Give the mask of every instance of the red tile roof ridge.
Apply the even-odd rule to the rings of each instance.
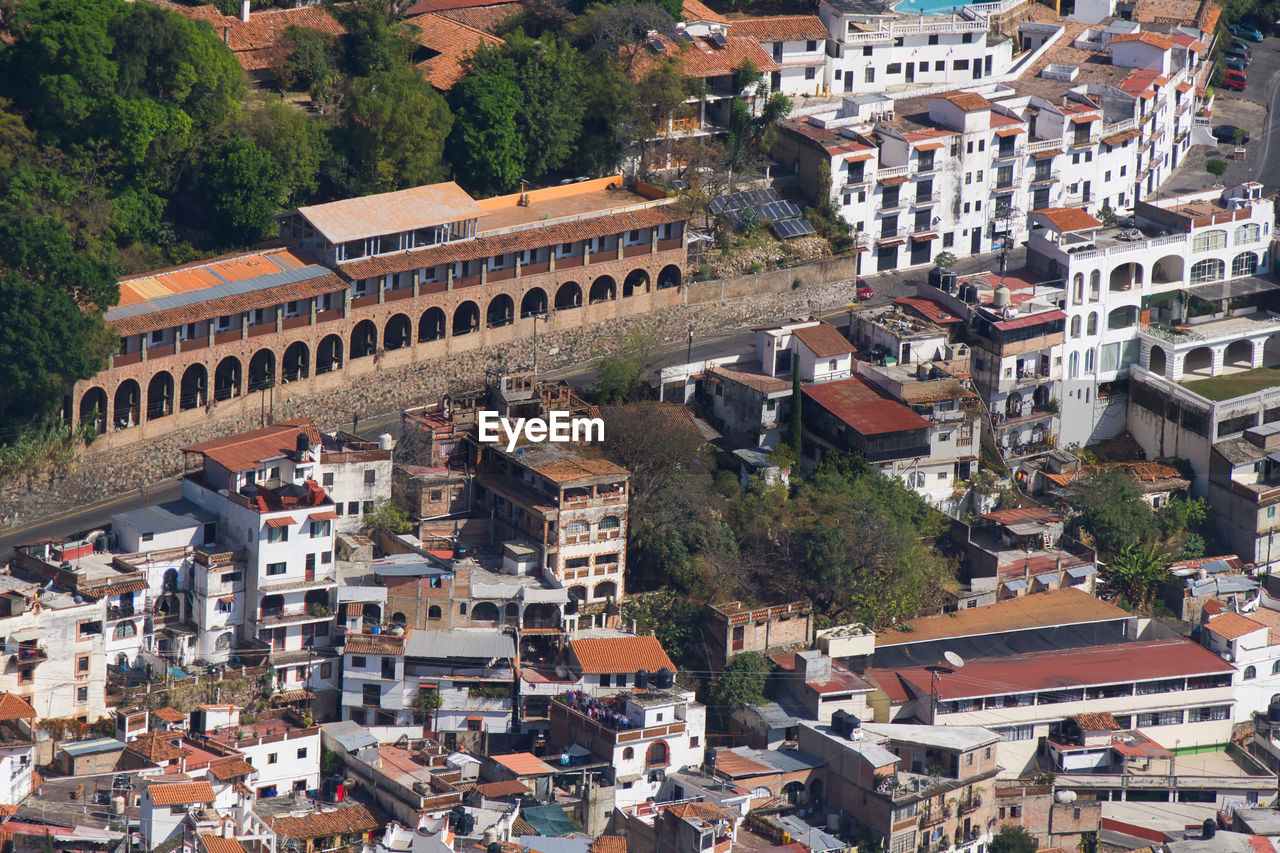
[[[675,672],[677,668],[665,651],[657,638],[650,635],[640,636],[623,636],[588,638],[570,641],[570,648],[583,672],[589,674],[633,673],[642,669],[654,673],[664,668]]]

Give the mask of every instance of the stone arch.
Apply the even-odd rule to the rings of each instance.
[[[141,393],[139,384],[134,379],[127,379],[117,386],[114,396],[112,413],[114,425],[118,429],[136,426],[140,423],[141,409]]]
[[[555,605],[545,602],[538,602],[527,605],[524,610],[522,621],[523,629],[556,629],[561,627],[561,618],[559,609]]]
[[[81,424],[90,421],[94,423],[95,431],[99,434],[104,434],[107,430],[107,418],[108,410],[106,393],[102,388],[94,387],[85,392],[81,399],[79,411],[79,420]]]
[[[381,606],[374,602],[365,602],[361,609],[361,619],[371,623],[377,623],[381,621]]]
[[[479,308],[475,302],[467,300],[460,304],[453,313],[452,328],[452,335],[456,336],[468,334],[479,330],[480,314]]]
[[[377,348],[378,330],[374,323],[367,319],[359,322],[352,331],[350,348],[350,358],[354,359],[367,357],[374,354]]]
[[[179,394],[179,407],[182,411],[206,406],[208,402],[208,376],[206,367],[202,364],[198,363],[189,366],[183,374],[180,385]]]
[[[1109,277],[1109,290],[1113,292],[1127,291],[1136,287],[1140,287],[1143,281],[1143,266],[1136,262],[1126,262],[1114,268]]]
[[[446,318],[443,310],[438,307],[432,307],[424,311],[420,319],[418,329],[418,341],[422,343],[441,339],[446,336]]]
[[[595,304],[612,301],[617,298],[617,286],[613,277],[605,275],[597,278],[591,285],[589,295],[589,304]]]
[[[524,294],[521,301],[520,312],[521,318],[528,318],[536,314],[545,314],[547,310],[547,294],[541,287],[534,287]]]
[[[1166,374],[1167,366],[1167,354],[1163,348],[1159,346],[1152,346],[1150,351],[1148,365],[1148,370],[1153,373],[1162,376]]]
[[[580,603],[585,602],[588,597],[588,591],[586,586],[579,584],[568,588],[567,592],[568,596],[571,600],[575,600]]]
[[[635,269],[630,272],[624,280],[623,287],[623,298],[629,298],[639,293],[643,293],[648,291],[650,283],[650,278],[648,272],[643,269]]]
[[[519,606],[514,602],[508,602],[504,608],[504,620],[507,625],[518,625],[519,611]]]
[[[1134,306],[1121,306],[1109,312],[1107,316],[1107,330],[1115,330],[1127,328],[1136,325],[1138,321],[1138,309]]]
[[[267,618],[278,617],[283,613],[284,601],[283,595],[279,594],[273,594],[262,597],[260,604],[260,614],[259,618]]]
[[[491,299],[486,310],[486,325],[490,328],[496,328],[508,325],[514,322],[514,302],[511,296],[504,294],[498,294]]]
[[[282,371],[282,382],[290,382],[305,380],[309,377],[310,352],[307,344],[301,341],[295,341],[286,348],[283,358]]]
[[[646,765],[653,766],[663,766],[668,764],[670,760],[670,751],[664,740],[658,740],[651,743],[646,752]]]
[[[1194,374],[1206,376],[1212,375],[1213,356],[1212,351],[1208,346],[1201,346],[1185,354],[1183,361],[1183,375]]]
[[[427,618],[430,621],[436,621],[442,619],[442,608],[438,605],[431,605],[428,607]]]
[[[261,349],[251,357],[248,370],[248,392],[263,390],[275,385],[276,360],[275,353],[268,349]]]
[[[221,401],[240,396],[242,392],[242,367],[238,358],[234,356],[228,356],[221,361],[215,369],[214,380],[214,400]]]
[[[1016,392],[1012,392],[1007,396],[1005,404],[1005,415],[1009,418],[1016,418],[1021,416],[1023,407],[1023,400],[1021,395]]]
[[[384,328],[383,346],[386,351],[392,351],[411,345],[413,338],[413,325],[408,316],[401,312],[392,316],[387,322]]]
[[[219,635],[215,641],[215,651],[229,651],[233,643],[233,633],[228,631]]]
[[[160,371],[152,376],[147,388],[147,420],[153,420],[167,416],[173,413],[174,396],[174,381],[172,375],[167,371]]]
[[[497,624],[500,618],[500,612],[496,604],[486,601],[475,604],[472,610],[471,617],[471,622],[483,622]]]
[[[672,264],[664,267],[659,273],[657,281],[657,289],[664,289],[681,286],[682,280],[682,270],[676,265]]]
[[[402,612],[396,611],[392,616],[391,621],[394,626],[405,627],[407,624],[407,616]]]
[[[582,293],[581,288],[577,282],[569,281],[560,285],[556,292],[555,301],[555,309],[562,310],[580,307],[582,303]]]
[[[1227,345],[1223,355],[1223,366],[1242,367],[1247,369],[1252,368],[1253,342],[1249,340],[1236,340]]]
[[[1152,268],[1152,284],[1163,284],[1181,282],[1185,276],[1185,262],[1181,255],[1174,254],[1165,256],[1156,261]]]
[[[1258,257],[1256,253],[1249,251],[1237,254],[1233,259],[1232,264],[1232,277],[1252,276],[1256,273],[1258,266]]]
[[[316,366],[316,374],[320,375],[342,369],[344,343],[340,336],[331,334],[322,339],[317,349]]]
[[[1221,280],[1225,277],[1225,261],[1215,258],[1207,258],[1193,264],[1190,271],[1190,284],[1194,285]]]
[[[596,585],[592,593],[596,599],[609,599],[617,596],[617,584],[612,581],[605,581]]]

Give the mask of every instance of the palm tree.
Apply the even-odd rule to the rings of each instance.
[[[429,731],[434,731],[434,725],[435,715],[441,706],[442,699],[438,690],[426,687],[420,687],[417,696],[415,707],[417,713],[423,721],[424,727]],[[426,725],[430,718],[430,726]]]
[[[1135,608],[1144,609],[1149,606],[1162,582],[1168,578],[1167,559],[1154,546],[1131,543],[1123,548],[1103,570],[1102,575],[1108,586],[1126,599]]]

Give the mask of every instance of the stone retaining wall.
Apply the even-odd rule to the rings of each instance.
[[[303,396],[285,385],[218,403],[204,422],[118,449],[86,454],[66,476],[41,475],[0,489],[0,529],[148,486],[180,473],[184,460],[180,448],[203,440],[257,428],[268,405],[276,418],[310,417],[326,429],[350,425],[354,412],[363,418],[433,401],[445,393],[472,389],[482,382],[486,369],[527,370],[532,366],[532,339],[521,339],[408,365],[378,367],[355,382]],[[579,364],[610,351],[623,332],[642,328],[657,341],[684,342],[691,326],[697,336],[809,313],[850,300],[854,258],[830,258],[818,263],[730,279],[688,283],[684,290],[685,304],[566,331],[539,335],[539,368],[545,370]]]

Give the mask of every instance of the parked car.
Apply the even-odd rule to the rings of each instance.
[[[1244,72],[1237,70],[1228,70],[1223,74],[1222,86],[1227,89],[1239,91],[1244,91],[1248,83],[1247,76]]]
[[[1230,26],[1229,29],[1232,35],[1241,38],[1255,42],[1259,42],[1263,41],[1263,36],[1256,26],[1242,23]]]
[[[1225,58],[1238,58],[1248,63],[1251,59],[1251,55],[1234,47],[1229,47],[1224,50],[1222,56]]]
[[[856,295],[859,300],[867,300],[874,297],[874,291],[863,278],[859,277],[856,280]]]
[[[1224,58],[1224,67],[1228,69],[1243,72],[1246,68],[1247,64],[1242,58],[1237,55],[1229,55]]]
[[[1238,38],[1234,38],[1225,49],[1229,51],[1237,51],[1243,53],[1251,62],[1252,56],[1252,51],[1250,46],[1245,42]]]
[[[1219,142],[1241,144],[1245,144],[1249,142],[1250,136],[1248,132],[1243,129],[1233,125],[1220,125],[1212,129],[1212,134]]]

